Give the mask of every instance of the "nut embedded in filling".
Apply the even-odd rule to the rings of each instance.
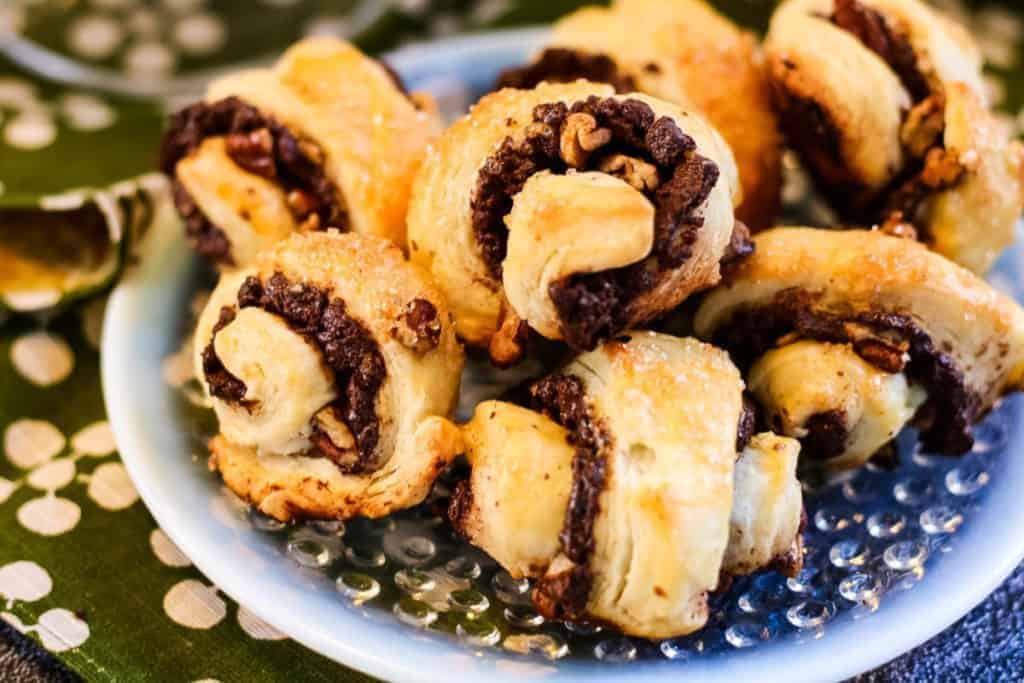
[[[604,429],[591,417],[582,381],[575,376],[557,375],[540,380],[530,390],[536,408],[569,431],[568,441],[576,450],[573,458],[572,487],[560,539],[563,554],[568,561],[562,567],[558,557],[534,589],[534,601],[540,612],[549,618],[578,619],[584,617],[593,579],[589,565],[595,547],[594,524],[599,512],[600,497],[607,484],[607,463],[604,453],[610,438]]]
[[[480,169],[471,207],[473,228],[478,247],[492,277],[500,281],[509,238],[503,218],[512,210],[513,200],[531,176],[541,171],[562,174],[572,171],[596,170],[621,178],[650,200],[655,208],[653,249],[646,259],[628,266],[595,273],[576,274],[550,284],[548,293],[559,314],[564,340],[575,350],[589,350],[631,322],[633,300],[657,286],[664,272],[681,267],[690,256],[704,219],[699,211],[719,177],[718,165],[696,152],[696,144],[670,117],[656,117],[649,104],[633,99],[620,100],[593,96],[570,107],[560,103],[538,105],[533,112],[533,120],[521,142],[508,137]]]
[[[520,67],[507,69],[500,74],[497,85],[498,88],[510,87],[524,89],[534,88],[542,82],[565,83],[581,79],[611,85],[619,94],[636,91],[635,79],[620,69],[614,59],[604,53],[587,53],[567,48],[551,47],[545,49],[533,63]]]
[[[206,138],[224,136],[227,155],[243,170],[279,184],[285,194],[288,207],[303,230],[316,230],[330,227],[346,229],[348,219],[340,191],[327,176],[324,168],[325,156],[321,147],[313,141],[300,135],[236,97],[229,97],[214,103],[198,102],[173,115],[161,145],[160,166],[164,173],[173,178],[177,163],[197,149]],[[187,233],[201,254],[221,263],[232,264],[229,241],[223,231],[208,220],[179,181],[174,180],[174,201],[185,221]]]
[[[377,344],[367,329],[347,313],[345,304],[340,298],[331,298],[328,291],[306,283],[292,284],[282,273],[276,273],[266,282],[251,276],[244,281],[238,292],[238,308],[257,307],[283,318],[296,333],[304,337],[320,351],[325,364],[334,374],[338,398],[314,417],[312,440],[322,454],[335,462],[343,472],[355,474],[371,471],[380,466],[377,446],[380,436],[380,422],[377,415],[376,400],[387,373],[383,357]],[[245,384],[230,374],[217,357],[214,347],[215,335],[235,317],[233,308],[225,307],[209,344],[203,351],[203,366],[211,394],[227,402],[238,403],[248,408],[243,400],[246,390]]]
[[[904,372],[909,380],[925,388],[928,398],[913,420],[921,430],[922,443],[928,449],[951,455],[966,453],[972,446],[971,425],[980,418],[982,402],[980,396],[966,384],[963,372],[948,354],[936,348],[929,336],[908,316],[878,311],[836,313],[817,309],[815,294],[797,289],[781,291],[770,304],[741,310],[715,334],[715,342],[729,350],[743,367],[775,346],[778,339],[792,333],[816,341],[851,344],[854,351],[870,364],[888,373]],[[816,450],[819,456],[826,457],[841,448],[847,437],[835,430],[836,416],[820,416],[808,442],[808,453]]]
[[[884,223],[890,232],[906,225],[915,228],[918,238],[928,242],[931,236],[919,219],[920,210],[929,196],[956,186],[967,171],[960,160],[946,153],[943,142],[945,97],[943,87],[926,73],[906,31],[895,25],[880,12],[856,0],[836,0],[833,13],[825,18],[851,35],[888,65],[910,97],[911,109],[902,111],[900,136],[908,161],[881,191],[872,194],[846,166],[840,150],[840,132],[824,107],[813,99],[796,95],[787,88],[786,80],[796,67],[784,60],[781,74],[777,74],[777,96],[784,131],[799,153],[817,173],[827,196],[846,215],[863,224]]]
[[[391,335],[403,345],[417,353],[424,353],[439,346],[442,329],[441,321],[436,307],[428,300],[421,298],[416,298],[409,302],[406,308],[399,316],[395,324],[391,329]]]

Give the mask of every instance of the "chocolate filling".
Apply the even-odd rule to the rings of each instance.
[[[720,272],[724,277],[736,265],[754,252],[755,246],[749,228],[742,222],[736,219],[734,224],[734,228],[730,238],[730,242],[720,261]]]
[[[202,256],[212,262],[230,266],[236,265],[231,255],[231,246],[227,235],[219,228],[211,223],[199,208],[191,196],[178,180],[174,179],[171,184],[172,190],[172,198],[185,226],[186,236],[197,252]]]
[[[355,442],[359,457],[354,460],[346,455],[345,450],[323,442],[330,439],[323,431],[314,428],[313,441],[324,446],[319,450],[347,473],[360,473],[369,471],[379,465],[376,450],[380,435],[380,428],[375,402],[387,373],[383,357],[377,344],[366,327],[348,314],[343,300],[330,296],[330,291],[308,284],[290,282],[282,273],[275,273],[266,283],[251,275],[242,283],[238,293],[239,308],[257,307],[283,318],[295,332],[303,336],[320,350],[326,365],[333,371],[339,396],[330,406],[336,418],[347,426]],[[226,401],[237,401],[237,387],[231,380],[240,385],[244,397],[245,387],[241,381],[231,376],[216,357],[212,340],[203,353],[204,367],[212,392],[215,377],[224,388],[223,395],[214,394]],[[222,312],[220,328],[229,323],[235,313],[228,307],[229,319]],[[231,379],[219,379],[218,368]],[[208,354],[211,360],[212,375],[206,364]]]
[[[802,507],[799,525],[793,545],[784,553],[774,558],[765,570],[774,571],[791,578],[795,578],[803,567],[803,542],[802,537],[807,525],[807,519],[806,508]]]
[[[595,549],[594,526],[600,507],[600,496],[607,483],[607,464],[603,452],[609,441],[609,436],[590,414],[583,383],[577,376],[556,375],[539,380],[530,390],[534,406],[569,431],[568,441],[574,447],[572,488],[560,539],[562,551],[574,565],[569,571],[540,579],[534,589],[534,601],[540,612],[549,618],[579,619],[584,616],[593,578],[589,563]]]
[[[716,164],[696,152],[696,143],[668,117],[657,118],[650,106],[640,100],[591,97],[569,107],[562,103],[538,105],[533,112],[533,120],[521,142],[506,138],[495,153],[480,168],[471,206],[474,235],[491,276],[500,281],[509,236],[503,219],[512,208],[514,198],[533,174],[545,170],[555,173],[594,169],[615,155],[624,155],[649,165],[657,175],[656,189],[641,190],[655,207],[653,252],[640,263],[601,272],[573,275],[550,285],[549,294],[559,314],[564,339],[575,351],[589,350],[633,322],[633,301],[656,286],[665,272],[680,267],[692,254],[692,248],[705,221],[700,211],[720,174]],[[610,141],[587,153],[567,159],[562,147],[563,135],[574,135],[572,118],[576,113],[591,117],[598,128],[610,131]]]
[[[227,155],[244,170],[279,184],[287,196],[288,205],[296,219],[305,229],[347,228],[348,218],[339,191],[327,176],[324,168],[325,154],[317,144],[301,136],[237,97],[229,97],[214,103],[198,102],[172,115],[161,144],[159,165],[165,174],[174,178],[177,163],[197,149],[206,137],[224,136]],[[211,224],[176,180],[174,197],[177,208],[185,219],[188,234],[200,252],[219,262],[230,263],[230,245],[222,230]]]
[[[916,111],[928,106],[925,101],[931,98],[935,110],[932,115],[939,124],[931,126],[915,120],[912,133],[914,137],[926,136],[910,145],[908,150],[911,160],[883,194],[884,200],[881,205],[871,207],[875,216],[881,215],[884,220],[903,219],[913,224],[920,208],[930,195],[955,186],[963,176],[964,169],[958,160],[949,158],[942,153],[944,146],[942,137],[944,100],[941,90],[936,91],[920,68],[918,59],[907,35],[891,26],[885,16],[855,0],[836,0],[832,22],[849,32],[890,66],[910,95]],[[926,241],[930,238],[923,226],[917,226],[920,238]]]
[[[780,124],[787,139],[809,168],[814,169],[818,187],[831,203],[848,215],[857,215],[863,213],[863,197],[867,189],[847,168],[841,153],[841,136],[838,128],[827,111],[815,100],[796,96],[787,90],[785,84],[775,83],[775,102],[780,115]],[[795,69],[794,65],[786,64],[787,69]]]
[[[915,103],[922,101],[931,94],[931,87],[926,76],[922,73],[918,65],[918,60],[908,36],[894,29],[880,12],[866,6],[857,0],[835,0],[834,9],[831,19],[834,24],[855,36],[863,45],[876,54],[893,70]]]
[[[812,459],[822,461],[840,456],[845,450],[847,441],[849,437],[849,431],[846,425],[846,415],[844,410],[829,410],[811,416],[804,425],[808,433],[801,440],[801,453]]]
[[[470,480],[468,476],[456,484],[447,509],[447,515],[452,527],[458,536],[466,541],[470,540],[466,533],[466,519],[473,507],[474,495]]]
[[[230,403],[236,403],[249,410],[256,405],[252,402],[244,399],[247,389],[245,383],[230,373],[221,362],[214,348],[213,341],[217,333],[233,321],[236,316],[236,310],[232,307],[226,306],[221,308],[218,320],[212,329],[211,341],[204,349],[201,356],[203,371],[206,378],[210,395]]]
[[[878,345],[905,350],[909,358],[903,369],[909,380],[925,388],[929,397],[915,417],[925,448],[950,455],[966,453],[973,446],[970,426],[981,417],[983,403],[980,396],[966,384],[964,375],[950,355],[936,348],[928,334],[908,315],[869,311],[832,312],[820,308],[815,294],[799,289],[780,291],[770,303],[740,310],[714,334],[714,342],[729,350],[741,367],[748,367],[752,361],[773,347],[781,337],[794,332],[807,339],[837,343],[851,343],[854,350],[866,361],[887,372],[893,372],[892,355],[878,355]],[[835,429],[819,430],[824,446],[833,446],[838,438]]]
[[[567,83],[580,79],[609,84],[619,93],[633,92],[637,90],[635,80],[632,76],[621,71],[614,59],[604,53],[588,53],[568,48],[553,47],[545,49],[537,60],[530,64],[520,67],[508,69],[500,73],[497,88],[511,87],[530,90],[545,81],[555,83]]]
[[[757,420],[757,405],[751,396],[745,391],[742,398],[742,407],[738,424],[736,448],[737,454],[741,453],[749,443],[755,432]]]

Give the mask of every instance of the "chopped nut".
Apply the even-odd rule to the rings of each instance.
[[[895,374],[902,371],[909,360],[909,355],[906,351],[876,339],[862,339],[853,344],[854,349],[859,356],[872,365],[886,372]]]
[[[442,329],[436,308],[431,302],[418,297],[410,302],[390,330],[392,337],[404,346],[417,353],[424,353],[437,347],[439,343]]]
[[[927,186],[936,190],[948,188],[958,182],[966,170],[960,162],[958,157],[944,149],[934,148],[926,156],[924,169],[921,174],[921,180]]]
[[[657,168],[653,165],[638,159],[621,154],[614,154],[603,160],[599,167],[600,171],[621,177],[629,184],[639,191],[654,191],[660,183]]]
[[[313,418],[313,432],[310,439],[323,455],[343,468],[352,466],[359,462],[360,457],[354,437],[345,423],[336,416],[333,406],[327,406],[319,411]]]
[[[314,211],[317,207],[317,201],[313,196],[306,192],[297,189],[289,192],[286,198],[287,203],[293,214],[298,217],[304,216]]]
[[[321,222],[319,216],[315,213],[311,213],[299,224],[298,229],[304,232],[314,232],[321,229]]]
[[[563,160],[571,166],[578,168],[582,167],[590,153],[611,141],[612,133],[608,128],[599,128],[596,120],[593,116],[583,113],[575,113],[568,116],[563,127],[560,142],[560,152]]]
[[[887,216],[885,223],[877,228],[885,234],[915,241],[918,239],[918,234],[916,229],[913,224],[906,220],[903,211],[894,211]]]
[[[325,161],[325,155],[321,147],[316,143],[306,139],[299,139],[298,144],[299,151],[310,161],[318,165],[322,165]]]
[[[945,127],[944,108],[945,104],[943,95],[935,94],[925,99],[911,109],[900,131],[901,143],[916,157],[924,157],[928,150],[936,144]]]
[[[268,179],[273,179],[276,175],[276,167],[273,152],[273,138],[268,128],[261,128],[247,133],[233,133],[225,137],[225,146],[227,154],[234,162],[247,171]]]
[[[508,367],[519,361],[523,357],[526,339],[528,332],[528,326],[506,303],[502,311],[502,316],[499,329],[490,339],[488,350],[493,363],[500,367]]]

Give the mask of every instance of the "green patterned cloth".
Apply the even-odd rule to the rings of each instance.
[[[475,28],[547,21],[581,3],[573,0],[334,2],[307,0],[113,0],[55,3],[2,0],[0,4],[0,47],[11,48],[11,29],[33,38],[35,47],[71,60],[87,83],[109,86],[103,95],[76,85],[58,86],[38,74],[57,75],[48,61],[32,72],[0,57],[0,262],[13,243],[32,250],[39,242],[19,243],[13,235],[40,235],[62,268],[96,269],[103,277],[61,284],[61,297],[33,293],[25,307],[64,311],[43,319],[14,314],[0,301],[0,367],[0,616],[89,680],[365,680],[363,676],[309,652],[231,601],[210,584],[156,525],[141,502],[120,461],[104,414],[98,371],[98,347],[104,298],[93,296],[71,308],[75,298],[111,284],[136,229],[145,229],[145,181],[127,189],[121,181],[138,178],[151,169],[165,102],[123,96],[144,84],[166,84],[166,92],[189,88],[189,78],[243,60],[261,59],[307,32],[358,30],[366,46],[381,49],[403,40]],[[1019,71],[1021,19],[993,6],[971,15],[958,1],[939,2],[984,33],[987,57],[996,67],[993,88],[1005,111],[1017,112],[1022,104]],[[61,210],[67,210],[67,193],[84,189],[84,212],[112,198],[119,203],[121,230],[111,229],[112,213],[96,209],[95,219],[105,227],[85,242],[62,242]],[[748,25],[763,26],[773,3],[741,0],[735,14]],[[113,257],[114,271],[102,271],[99,262]],[[94,248],[99,255],[89,262],[81,254]],[[19,62],[29,63],[31,55],[16,50]],[[65,204],[45,200],[64,196]]]
[[[140,500],[118,457],[103,410],[96,345],[103,304],[97,300],[54,321],[45,332],[25,319],[4,326],[0,340],[0,423],[5,458],[0,459],[0,514],[4,517],[0,557],[0,595],[4,602],[0,617],[34,638],[87,680],[176,681],[309,680],[370,680],[302,648],[218,592],[156,526]]]

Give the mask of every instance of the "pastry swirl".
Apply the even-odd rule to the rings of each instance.
[[[702,0],[615,0],[610,7],[587,6],[557,20],[545,47],[527,65],[504,72],[498,84],[506,87],[531,88],[542,82],[569,82],[579,78],[611,84],[618,93],[642,92],[701,112],[727,141],[734,153],[744,197],[736,212],[739,219],[756,231],[770,226],[780,208],[782,138],[772,104],[771,90],[754,35],[740,29]]]
[[[864,225],[877,224],[904,231],[908,225],[932,248],[975,272],[984,273],[1014,237],[1014,226],[1024,206],[1024,149],[989,111],[982,76],[982,59],[976,46],[962,28],[918,0],[787,0],[776,10],[766,43],[768,63],[785,132],[822,189],[845,219]]]
[[[453,125],[429,153],[416,182],[408,220],[411,258],[429,268],[450,300],[460,335],[471,345],[488,346],[493,360],[504,365],[518,360],[528,328],[579,350],[589,349],[631,325],[645,322],[679,304],[686,296],[718,282],[720,261],[735,255],[729,246],[734,232],[747,233],[733,218],[733,199],[738,193],[735,164],[726,144],[700,117],[641,94],[616,96],[609,86],[579,81],[569,84],[544,84],[532,90],[507,89],[485,96],[468,115]]]
[[[197,373],[210,397],[220,425],[220,435],[213,440],[211,465],[221,471],[229,487],[279,520],[299,516],[343,518],[359,514],[376,516],[420,502],[438,472],[460,451],[459,430],[446,420],[456,404],[463,358],[443,298],[421,270],[405,261],[400,250],[381,238],[333,232],[296,233],[259,255],[252,266],[224,275],[200,318],[195,339]]]
[[[749,385],[773,430],[802,439],[805,454],[841,468],[859,465],[895,436],[911,420],[921,429],[924,446],[949,455],[966,452],[972,445],[971,428],[1004,393],[1019,390],[1024,372],[1024,310],[978,277],[911,240],[892,237],[876,231],[828,231],[805,228],[778,228],[757,235],[755,254],[732,270],[724,283],[705,298],[694,321],[697,334],[728,349],[741,367],[749,369]]]
[[[737,430],[742,411],[743,381],[724,352],[699,342],[648,332],[631,332],[588,353],[532,386],[532,409],[498,401],[482,402],[463,432],[472,471],[458,486],[448,513],[459,534],[489,553],[514,576],[537,578],[532,600],[548,618],[601,620],[639,637],[670,637],[701,629],[708,617],[707,593],[717,587],[721,575],[747,573],[772,564],[796,572],[800,565],[798,533],[802,511],[801,495],[795,472],[798,443],[768,434],[754,436],[737,462]],[[734,500],[734,490],[751,499],[745,506]]]
[[[200,254],[219,265],[244,267],[253,261],[257,252],[294,232],[334,228],[382,236],[405,246],[405,217],[412,180],[427,145],[440,128],[436,115],[420,109],[387,66],[334,39],[319,38],[302,41],[288,50],[273,68],[241,71],[211,83],[205,101],[191,105],[172,116],[161,148],[161,167],[173,180],[175,201],[190,240]]]

